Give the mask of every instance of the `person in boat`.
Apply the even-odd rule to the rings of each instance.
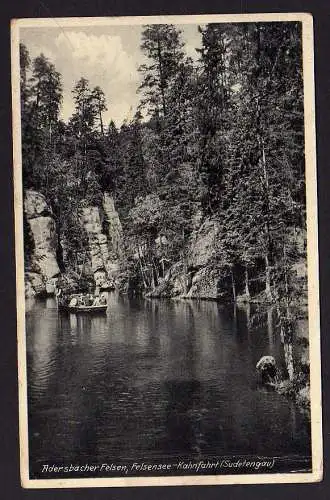
[[[105,294],[103,292],[100,297],[100,305],[106,305],[107,303],[107,299]]]
[[[92,305],[95,306],[99,306],[100,304],[100,297],[98,296],[96,296],[93,301]]]
[[[64,305],[65,301],[65,297],[61,288],[56,288],[55,286],[55,294],[58,306],[59,305]]]
[[[70,296],[68,296],[66,292],[65,294],[61,288],[57,288],[55,293],[56,295],[57,302],[59,306],[66,306],[69,304],[70,300]]]
[[[101,296],[97,296],[94,298],[93,305],[93,306],[97,306],[106,305],[107,303],[106,296],[103,294],[99,295]]]
[[[85,305],[84,298],[82,294],[80,294],[78,298],[77,305],[82,306],[84,306]]]
[[[78,301],[76,297],[75,297],[71,298],[71,299],[69,303],[69,307],[76,307],[78,305]]]

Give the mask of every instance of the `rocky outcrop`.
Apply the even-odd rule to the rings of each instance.
[[[112,197],[109,193],[105,192],[103,198],[103,204],[102,204],[105,216],[105,220],[107,224],[107,230],[109,241],[109,251],[112,258],[119,258],[121,253],[122,247],[122,240],[123,234],[122,226],[120,221],[119,216],[115,208],[114,201]]]
[[[221,272],[217,269],[213,269],[209,267],[205,267],[198,270],[193,276],[191,280],[191,286],[189,290],[186,295],[187,298],[217,299],[221,299],[223,294],[219,289],[219,282],[221,278]]]
[[[88,248],[92,273],[96,284],[101,284],[110,278],[113,279],[115,274],[119,269],[119,259],[121,251],[122,237],[122,229],[118,214],[115,208],[113,199],[108,193],[104,193],[102,207],[92,206],[82,208],[82,223],[88,238]]]
[[[122,253],[123,235],[123,231],[120,219],[117,210],[116,212],[114,201],[112,197],[109,193],[105,192],[103,198],[103,204],[102,204],[104,215],[105,224],[107,231],[108,249],[109,255],[106,268],[110,279],[114,279],[120,268],[119,263]]]
[[[265,355],[257,362],[256,368],[261,384],[266,385],[275,385],[278,381],[278,376],[277,371],[276,362],[274,357],[269,355]]]
[[[292,379],[286,378],[282,378],[281,374],[281,370],[278,369],[274,356],[266,355],[261,357],[256,365],[257,379],[259,384],[273,390],[282,395],[295,400],[299,408],[305,411],[309,412],[310,408],[310,395],[309,374],[309,370],[306,371],[301,364],[296,366],[296,371]]]
[[[201,225],[197,231],[193,232],[189,246],[187,264],[189,268],[199,269],[207,266],[214,255],[216,242],[220,234],[219,222],[207,219]]]
[[[223,278],[221,270],[214,267],[213,263],[216,252],[216,246],[217,240],[220,236],[220,226],[217,221],[206,219],[200,226],[198,230],[194,232],[191,238],[188,254],[187,262],[187,266],[191,273],[191,285],[186,295],[187,298],[224,299],[224,293],[220,284]]]
[[[308,409],[310,408],[310,388],[309,384],[307,385],[306,385],[299,390],[297,396],[296,395],[296,400],[299,406],[303,408]]]
[[[34,190],[25,190],[24,211],[26,223],[33,243],[32,255],[29,255],[29,262],[25,278],[27,297],[44,293],[50,293],[54,290],[53,279],[60,274],[57,257],[58,236],[56,232],[56,225],[54,215],[51,208],[44,195]],[[108,279],[113,280],[119,269],[119,259],[121,254],[122,238],[122,229],[118,214],[115,208],[113,198],[106,192],[103,198],[102,206],[84,206],[81,210],[81,224],[85,230],[88,238],[88,249],[87,256],[82,258],[81,273],[93,276],[95,284],[105,283]],[[62,249],[65,263],[65,241],[63,241]]]
[[[219,284],[222,278],[221,271],[213,267],[212,260],[215,252],[216,242],[220,232],[220,228],[218,222],[207,219],[193,233],[189,245],[186,262],[179,262],[173,265],[159,284],[153,291],[148,293],[148,296],[155,297],[170,297],[179,296],[183,298],[218,299],[224,298]]]
[[[40,273],[27,271],[25,274],[25,295],[28,299],[28,297],[32,297],[46,292],[46,285],[45,281],[43,277]]]
[[[34,246],[34,250],[30,258],[30,270],[26,274],[26,294],[29,296],[41,293],[46,292],[52,279],[57,276],[60,272],[56,257],[57,249],[57,242],[56,225],[53,213],[51,208],[42,194],[33,190],[25,190],[24,207],[25,215],[30,231]]]
[[[88,237],[88,248],[91,265],[91,270],[94,275],[95,283],[99,284],[107,279],[107,274],[106,267],[109,256],[107,242],[107,238],[102,229],[102,225],[99,208],[95,206],[90,206],[82,208],[82,223]]]
[[[168,271],[163,279],[160,279],[158,286],[147,294],[148,297],[172,297],[183,296],[188,292],[190,284],[190,278],[184,265],[180,262],[171,267]]]

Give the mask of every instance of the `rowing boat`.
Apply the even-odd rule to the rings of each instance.
[[[107,304],[105,305],[89,305],[91,306],[84,305],[68,306],[70,305],[65,306],[61,306],[61,309],[65,310],[71,313],[105,313],[107,309]]]
[[[72,294],[67,297],[57,295],[57,304],[59,310],[68,312],[73,313],[105,313],[107,309],[107,301],[103,300],[101,304],[99,303],[92,304],[94,303],[81,303],[82,294]]]

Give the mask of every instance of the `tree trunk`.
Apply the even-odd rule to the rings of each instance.
[[[251,323],[251,305],[249,301],[246,305],[246,312],[247,330],[248,334],[250,333]]]
[[[154,279],[154,287],[158,286],[159,280],[159,275],[157,265],[155,262],[154,258],[152,256],[152,264]]]
[[[262,161],[261,159],[262,164],[263,174],[265,184],[267,195],[268,196],[269,183],[268,180],[268,175],[266,163],[266,157],[265,153],[264,142],[262,137],[259,137],[259,143],[261,147]]]
[[[286,309],[286,317],[282,316],[281,310],[279,302],[276,307],[280,328],[280,334],[281,342],[283,346],[285,363],[289,378],[290,382],[294,377],[294,371],[293,344],[293,326],[288,315],[289,311]]]
[[[233,268],[231,268],[231,277],[232,289],[233,301],[236,302],[236,285],[234,276],[233,272]]]
[[[166,110],[165,95],[165,91],[164,87],[165,85],[163,73],[162,60],[161,47],[159,38],[158,36],[157,45],[157,49],[159,68],[160,88],[162,101],[162,105],[164,117],[166,116]]]
[[[289,380],[292,381],[294,377],[294,370],[293,351],[293,347],[291,342],[285,342],[284,345],[284,352],[285,356],[286,366],[288,372]]]
[[[142,279],[145,290],[148,288],[146,280],[145,275],[142,264],[142,256],[140,254],[140,249],[139,245],[137,246],[138,252],[138,258],[140,269]]]
[[[99,112],[100,126],[102,136],[104,137],[104,130],[102,117],[101,108],[99,108]]]
[[[273,296],[272,298],[271,283],[271,272],[270,268],[268,255],[266,254],[264,258],[265,264],[265,276],[266,274],[265,281],[265,291],[267,299],[267,300],[272,301]]]
[[[52,141],[52,125],[50,120],[49,125],[49,144],[51,147]]]
[[[248,299],[250,299],[249,282],[248,269],[246,265],[245,268],[245,294]]]
[[[273,338],[273,328],[274,330],[273,323],[273,307],[270,307],[267,312],[267,325],[268,337],[269,345],[272,346],[273,346],[274,343]]]

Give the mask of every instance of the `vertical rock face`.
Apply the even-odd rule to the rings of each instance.
[[[44,195],[34,190],[26,190],[24,204],[24,211],[33,242],[33,250],[30,260],[29,268],[26,272],[26,296],[32,296],[39,293],[49,292],[49,288],[53,278],[60,274],[57,257],[58,236],[56,232],[56,225],[53,212]],[[81,222],[87,234],[89,243],[88,248],[89,252],[90,270],[93,274],[96,284],[101,284],[109,279],[113,279],[118,271],[122,242],[122,228],[117,211],[115,209],[113,198],[107,193],[105,193],[102,207],[92,206],[84,207],[82,211]]]
[[[122,233],[122,228],[118,214],[115,209],[113,198],[106,192],[103,199],[103,214],[101,209],[95,206],[91,206],[83,208],[82,213],[82,222],[88,237],[89,245],[89,251],[91,263],[91,267],[96,284],[100,284],[109,278],[113,278],[113,276],[118,269],[118,260],[121,251]],[[103,228],[107,226],[107,231]]]
[[[28,296],[47,291],[47,282],[58,275],[60,271],[57,261],[56,255],[57,249],[57,242],[56,225],[52,211],[45,198],[41,193],[31,190],[25,191],[24,206],[25,215],[30,229],[34,244],[34,249],[33,253],[30,257],[31,265],[31,270],[26,273],[26,292]]]
[[[186,262],[180,261],[173,265],[159,285],[152,291],[148,293],[148,296],[155,297],[167,297],[180,296],[185,298],[222,299],[226,296],[219,285],[223,277],[222,272],[218,269],[214,268],[212,261],[216,248],[217,239],[220,237],[220,226],[218,222],[213,220],[207,219],[202,223],[201,213],[197,213],[194,222],[195,228],[188,244]]]
[[[208,266],[215,250],[215,244],[220,235],[220,230],[219,223],[216,221],[206,219],[199,229],[194,231],[193,235],[190,242],[188,254],[188,265],[197,269]]]
[[[103,208],[105,215],[105,219],[108,227],[109,247],[110,254],[113,259],[118,259],[121,253],[122,239],[122,235],[123,231],[119,216],[115,208],[113,199],[109,193],[104,193],[103,202]]]
[[[113,278],[115,274],[119,271],[119,261],[122,251],[122,247],[123,233],[122,226],[120,221],[119,216],[115,208],[114,201],[109,193],[104,193],[103,202],[103,208],[107,230],[108,243],[109,255],[107,269],[110,278]]]
[[[194,269],[194,274],[191,281],[191,286],[186,296],[192,298],[222,299],[222,294],[219,289],[219,282],[221,279],[221,274],[219,270],[215,269],[212,263],[212,258],[215,252],[217,239],[220,237],[220,227],[217,221],[206,219],[193,234],[190,243],[188,255],[188,267]]]
[[[84,207],[82,211],[82,222],[88,237],[88,245],[91,264],[91,269],[94,275],[95,280],[98,285],[107,278],[106,267],[108,257],[107,240],[106,236],[102,232],[102,226],[99,208],[95,206]]]

